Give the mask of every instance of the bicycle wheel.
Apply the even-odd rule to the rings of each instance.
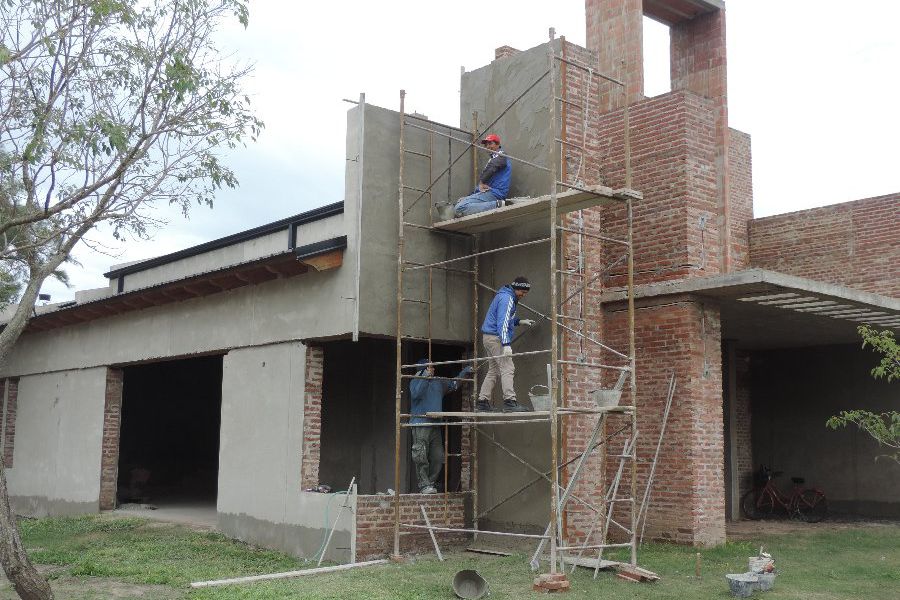
[[[827,515],[827,503],[824,493],[818,490],[810,489],[805,489],[796,500],[796,511],[800,518],[809,523],[814,523],[822,521]]]
[[[760,491],[761,490],[751,489],[742,497],[741,504],[741,508],[744,515],[749,519],[754,520],[759,520],[765,515],[760,509],[758,503]]]

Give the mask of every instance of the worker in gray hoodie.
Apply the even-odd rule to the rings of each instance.
[[[410,381],[411,414],[410,423],[415,424],[437,423],[437,419],[427,418],[425,414],[431,412],[440,412],[443,408],[443,397],[459,388],[460,381],[451,379],[434,377],[434,368],[428,359],[420,359],[417,364],[423,367],[416,372],[417,378]],[[435,482],[444,462],[443,442],[438,426],[426,426],[410,427],[412,434],[412,459],[415,467],[420,493],[433,494],[437,492]],[[459,379],[467,377],[474,371],[471,366],[465,366],[456,377]]]

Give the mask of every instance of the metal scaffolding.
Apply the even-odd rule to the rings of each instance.
[[[625,92],[624,83],[565,55],[565,39],[561,38],[562,55],[557,55],[555,31],[551,28],[548,49],[548,68],[479,133],[477,117],[474,113],[471,133],[405,113],[405,91],[400,91],[400,122],[398,208],[395,431],[394,555],[400,555],[400,540],[403,529],[508,536],[539,540],[531,566],[537,571],[544,548],[548,544],[551,574],[577,561],[567,553],[596,552],[596,565],[599,570],[604,549],[630,548],[630,565],[637,562],[636,446],[637,434],[635,359],[632,203],[642,195],[630,189],[632,182],[627,93],[624,108],[624,146],[625,188],[618,190],[583,183],[587,150],[587,128],[592,82],[603,78]],[[514,353],[512,357],[548,355],[549,410],[520,413],[476,413],[478,368],[490,359],[478,355],[479,290],[497,291],[479,280],[479,258],[537,244],[547,244],[549,256],[550,308],[547,315],[521,301],[518,306],[551,323],[549,347],[540,350]],[[431,204],[433,186],[466,154],[471,153],[473,176],[478,176],[479,134],[490,130],[511,108],[546,79],[550,90],[549,148],[545,165],[506,155],[508,159],[550,174],[549,194],[477,215],[435,223],[431,210],[428,224],[407,221],[411,208],[424,198]],[[469,438],[470,493],[473,507],[472,528],[438,527],[401,522],[401,430],[414,427],[442,427],[445,447],[444,493],[447,500],[448,428],[460,426]],[[467,359],[436,362],[432,354],[433,269],[444,269],[472,277],[472,347]],[[412,424],[402,409],[403,382],[423,377],[410,370],[452,364],[470,364],[476,374],[471,378],[452,378],[472,384],[469,411],[427,413],[443,422]],[[624,263],[626,274],[628,351],[622,351],[588,333],[585,315],[588,289]],[[479,519],[541,480],[551,483],[548,525],[543,535],[481,530]],[[536,475],[531,481],[480,513],[478,497],[478,457],[479,439],[505,452]],[[597,369],[618,375],[614,389],[621,391],[627,380],[630,403],[609,408],[570,406],[563,373],[575,369]],[[513,425],[537,422],[550,424],[550,470],[540,470],[497,439],[484,425]],[[464,256],[433,262],[411,260],[405,233],[408,227],[468,237],[471,250]],[[539,214],[548,221],[549,234],[541,239],[482,250],[479,232],[507,227],[526,217],[533,220]],[[582,209],[610,204],[624,207],[627,230],[626,240],[589,228],[582,217]],[[573,457],[560,457],[560,426],[563,418],[596,418],[588,444]],[[563,516],[570,501],[594,513],[591,529],[580,544],[568,544]],[[577,483],[584,478],[589,456],[599,451],[601,472],[592,474],[605,490],[599,502],[575,494]],[[468,147],[435,178],[432,157],[435,135]],[[589,277],[583,251],[589,243],[621,248],[622,255]],[[407,186],[404,170],[407,153],[427,159],[432,181],[425,189]],[[575,358],[560,352],[562,336],[571,336],[582,346],[593,344],[622,364],[605,364],[587,359],[584,350]],[[404,307],[410,303],[427,304],[428,313],[425,338],[406,335],[404,328]],[[578,69],[588,81],[583,105],[566,98],[566,68]],[[427,275],[427,299],[404,298],[404,274],[424,270]],[[403,364],[403,342],[414,338],[428,344],[428,364]],[[579,144],[566,139],[567,110],[582,111],[582,138]],[[410,150],[405,141],[407,128],[429,132],[429,153]],[[581,149],[581,159],[574,175],[567,172],[566,147]],[[569,243],[577,250],[573,269],[565,265],[567,234]],[[608,459],[617,459],[618,465],[612,481],[607,481]],[[611,433],[606,432],[611,415],[618,415],[622,423]],[[621,443],[620,453],[606,452],[614,439]],[[560,481],[561,473],[575,464],[564,486]],[[563,222],[560,216],[577,212],[577,218]],[[408,191],[419,192],[413,201],[406,203]],[[596,527],[601,543],[590,543]],[[577,315],[567,308],[577,299]],[[610,542],[611,535],[628,542]]]

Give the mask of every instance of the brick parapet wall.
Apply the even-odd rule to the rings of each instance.
[[[361,495],[357,497],[356,522],[356,560],[361,561],[387,557],[393,552],[394,526],[394,505],[392,496]],[[401,523],[420,525],[425,525],[419,506],[423,506],[433,527],[466,528],[468,493],[453,493],[445,495],[406,494],[401,496]],[[433,551],[433,545],[427,530],[417,530],[409,528],[401,528],[401,553]],[[438,542],[444,550],[447,544],[456,544],[469,539],[470,534],[436,532]]]
[[[111,510],[117,507],[117,489],[121,420],[124,373],[122,369],[112,368],[107,368],[105,391],[103,429],[101,447],[101,466],[99,509],[104,510]]]
[[[731,230],[732,266],[735,271],[747,268],[750,263],[749,229],[753,216],[752,162],[751,139],[748,134],[731,128],[729,134],[729,167],[730,171],[729,184],[729,198],[731,209]]]
[[[14,464],[14,447],[16,427],[17,401],[19,378],[10,378],[5,380],[5,389],[3,447],[3,466],[7,469],[13,468]]]
[[[303,419],[303,436],[301,462],[301,490],[316,487],[319,483],[320,446],[321,436],[321,414],[324,377],[324,350],[323,346],[307,345],[306,350]]]
[[[849,287],[896,298],[900,297],[900,199],[900,193],[887,195],[752,220],[750,224],[750,261],[752,266]]]

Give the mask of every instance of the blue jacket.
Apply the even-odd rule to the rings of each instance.
[[[481,329],[483,333],[496,336],[500,338],[502,345],[507,346],[511,344],[514,328],[520,322],[516,315],[516,308],[518,300],[512,287],[508,285],[501,288],[491,302]]]
[[[440,412],[443,407],[443,396],[458,389],[460,382],[443,378],[433,378],[431,379],[412,379],[410,383],[411,413],[410,423],[420,423],[435,422],[436,420],[417,415],[423,415],[429,412]],[[424,368],[416,375],[425,375]],[[461,371],[460,376],[464,376]]]
[[[491,158],[486,165],[479,178],[479,182],[487,184],[490,188],[491,193],[499,200],[503,200],[508,196],[511,178],[512,163],[505,155],[502,149],[492,153]],[[481,190],[476,186],[475,193],[477,193]]]

